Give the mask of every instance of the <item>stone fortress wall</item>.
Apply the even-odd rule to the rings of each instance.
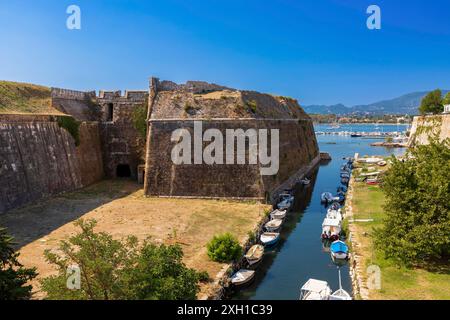
[[[145,177],[145,194],[155,196],[222,198],[247,198],[270,199],[274,190],[279,190],[285,181],[318,159],[319,152],[311,119],[303,111],[295,100],[284,97],[277,97],[250,91],[241,91],[220,86],[201,83],[190,83],[179,85],[153,79],[151,87],[150,115],[149,120]],[[280,133],[280,167],[277,175],[271,176],[260,176],[260,165],[209,165],[205,164],[189,165],[175,165],[171,158],[171,151],[175,143],[171,141],[172,132],[177,129],[187,129],[193,137],[194,121],[203,121],[203,131],[211,128],[220,130],[225,138],[227,129],[278,129]],[[209,144],[204,142],[203,148]]]
[[[58,116],[18,115],[0,115],[0,213],[42,198],[84,187],[105,178],[129,177],[134,179],[141,175],[147,195],[178,197],[248,198],[269,199],[270,194],[296,173],[310,166],[318,157],[318,149],[311,120],[293,99],[239,90],[199,81],[189,81],[184,85],[152,78],[150,91],[114,91],[86,92],[56,88],[51,89],[52,106],[81,123],[78,129],[80,144],[76,145],[74,137],[58,124]],[[204,129],[217,128],[223,132],[228,128],[245,129],[280,129],[280,170],[276,176],[261,176],[259,165],[176,166],[171,162],[170,155],[173,144],[170,140],[172,131],[178,128],[193,129],[194,120],[203,120]],[[135,127],[133,119],[137,110],[149,116],[147,140]]]

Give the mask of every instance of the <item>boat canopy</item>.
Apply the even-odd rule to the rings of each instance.
[[[337,219],[324,219],[322,226],[339,227],[341,226],[341,221]]]
[[[344,252],[344,253],[348,252],[348,247],[344,242],[340,241],[336,241],[331,244],[330,249],[333,252]]]

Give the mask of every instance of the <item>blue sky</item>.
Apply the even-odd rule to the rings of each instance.
[[[36,0],[30,1],[0,0],[0,79],[28,82],[82,90],[99,89],[146,89],[150,75],[179,82],[191,79],[208,81],[242,89],[249,89],[295,97],[303,104],[332,104],[341,102],[350,105],[368,103],[397,96],[408,92],[450,87],[450,0],[422,0],[270,0],[145,0]],[[82,30],[73,31],[66,29],[66,8],[73,3],[80,6],[82,14]],[[382,12],[382,29],[373,31],[366,28],[366,9],[371,4],[380,5]]]

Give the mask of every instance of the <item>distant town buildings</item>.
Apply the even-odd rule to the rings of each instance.
[[[450,114],[450,104],[446,105],[444,105],[444,114]]]

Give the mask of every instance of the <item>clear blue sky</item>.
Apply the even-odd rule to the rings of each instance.
[[[341,102],[349,105],[372,102],[410,92],[437,88],[450,89],[450,1],[446,0],[269,0],[88,0],[36,0],[30,1],[0,0],[0,79],[28,82],[83,90],[94,89],[146,89],[148,77],[152,75],[182,83],[189,79],[204,80],[242,89],[249,89],[295,97],[303,104],[332,104]],[[382,10],[382,31],[369,31],[366,26],[366,9],[371,4],[378,4]],[[71,31],[66,28],[66,8],[72,4],[80,5],[82,13],[82,31]]]

